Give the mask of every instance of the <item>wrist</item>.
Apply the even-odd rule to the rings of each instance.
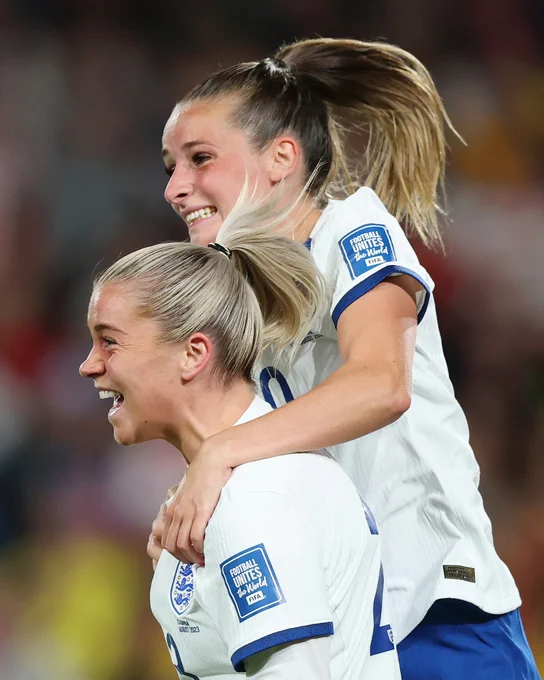
[[[198,458],[204,459],[209,463],[217,467],[232,469],[237,465],[234,455],[235,448],[234,443],[234,432],[235,428],[232,427],[208,437],[202,444],[197,454]]]

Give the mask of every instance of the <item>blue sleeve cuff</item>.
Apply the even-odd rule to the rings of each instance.
[[[313,637],[328,636],[334,634],[334,627],[332,622],[320,623],[292,628],[276,632],[259,639],[244,646],[239,649],[232,655],[231,660],[233,667],[236,672],[244,672],[245,668],[244,661],[252,655],[282,644],[308,639]]]
[[[425,298],[421,308],[418,314],[418,324],[422,321],[428,306],[431,291],[427,282],[412,270],[398,265],[389,265],[377,271],[363,280],[348,291],[339,301],[336,305],[332,313],[332,318],[335,328],[341,315],[350,305],[391,275],[398,274],[406,274],[417,280],[423,287],[425,291]]]

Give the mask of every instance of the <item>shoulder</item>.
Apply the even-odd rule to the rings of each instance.
[[[250,491],[263,490],[261,491],[289,492],[297,486],[301,479],[311,480],[319,484],[324,477],[331,474],[334,478],[346,476],[337,462],[325,452],[307,452],[276,456],[268,459],[246,463],[236,468],[225,487],[231,495],[237,495]]]
[[[311,250],[316,262],[333,288],[331,315],[335,326],[344,310],[387,278],[393,276],[408,275],[417,281],[418,291],[416,295],[418,321],[423,320],[434,285],[430,276],[420,263],[415,251],[396,218],[388,212],[383,203],[372,189],[364,187],[342,201],[333,201],[325,210],[312,235]]]
[[[378,219],[398,226],[398,222],[388,211],[375,192],[370,187],[361,187],[356,192],[341,200],[330,200],[312,234],[312,238],[322,238],[336,231],[336,227],[342,230],[347,224],[359,223],[363,220],[370,221]]]
[[[340,202],[343,211],[345,215],[353,214],[359,217],[362,212],[370,214],[378,214],[382,216],[387,216],[392,219],[394,219],[387,210],[384,204],[373,190],[368,187],[362,187]]]
[[[247,463],[236,468],[223,491],[216,511],[219,516],[225,517],[233,513],[238,514],[245,509],[262,512],[284,508],[312,514],[325,507],[358,501],[357,491],[348,476],[337,462],[326,454],[314,453],[299,453],[274,457],[269,459]]]
[[[373,190],[367,187],[363,187],[343,200],[333,200],[329,202],[310,237],[311,241],[311,251],[317,263],[325,267],[336,267],[336,254],[341,254],[345,261],[351,254],[367,248],[371,251],[381,246],[387,247],[392,254],[397,250],[403,251],[407,249],[413,252],[405,234],[395,217],[389,213],[382,202]]]

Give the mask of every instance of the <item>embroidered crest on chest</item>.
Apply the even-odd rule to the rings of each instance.
[[[194,593],[194,577],[192,565],[180,562],[175,570],[170,592],[170,601],[175,612],[178,616],[184,613],[188,608],[192,600]]]

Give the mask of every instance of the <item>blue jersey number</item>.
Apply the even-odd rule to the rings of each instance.
[[[166,639],[167,645],[170,651],[172,657],[172,661],[181,678],[188,678],[192,680],[200,680],[197,676],[186,671],[183,666],[180,655],[174,640],[170,633],[168,633]]]
[[[393,650],[394,646],[392,631],[390,624],[381,625],[384,585],[384,581],[383,566],[380,565],[380,570],[376,594],[374,600],[373,607],[374,629],[370,647],[370,655],[374,655]],[[378,535],[377,523],[368,506],[362,501],[365,514],[371,535]]]
[[[263,397],[273,408],[277,408],[277,405],[272,395],[270,388],[270,380],[276,380],[282,392],[283,397],[286,403],[287,403],[295,399],[285,377],[281,372],[272,366],[268,366],[262,370],[259,376]]]

